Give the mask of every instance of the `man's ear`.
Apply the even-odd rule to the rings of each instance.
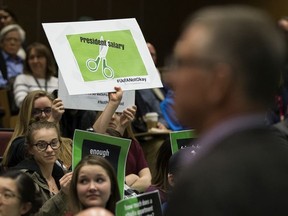
[[[168,176],[168,182],[171,187],[175,187],[173,186],[175,185],[174,178],[173,174],[169,173],[168,172],[167,178]]]
[[[211,85],[209,86],[209,90],[208,99],[211,103],[217,105],[217,104],[221,104],[225,99],[231,90],[232,85],[233,77],[232,71],[230,66],[226,64],[222,63],[217,63],[212,69],[211,73],[214,73],[211,77]]]
[[[32,206],[31,202],[25,202],[27,203],[22,203],[21,208],[20,206],[20,211],[21,215],[23,215],[27,213],[32,207]]]

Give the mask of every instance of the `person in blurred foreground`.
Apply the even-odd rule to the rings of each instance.
[[[173,87],[175,92],[175,109],[180,122],[195,129],[199,136],[198,143],[200,148],[195,157],[192,157],[191,150],[188,146],[183,156],[185,167],[176,184],[167,206],[166,216],[197,215],[288,215],[288,160],[287,141],[276,135],[272,129],[265,125],[265,114],[273,101],[275,93],[279,84],[281,70],[285,59],[285,44],[283,36],[272,20],[263,11],[247,6],[231,6],[227,5],[206,8],[194,14],[188,21],[184,30],[175,47],[175,55]]]

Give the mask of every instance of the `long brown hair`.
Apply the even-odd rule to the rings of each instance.
[[[162,144],[160,148],[158,149],[157,153],[157,157],[155,167],[156,172],[153,173],[152,180],[152,184],[159,188],[160,189],[165,192],[167,192],[170,186],[169,187],[168,177],[167,179],[168,173],[169,158],[170,158],[172,154],[171,147],[170,138],[167,138]]]
[[[70,186],[70,203],[74,213],[76,213],[75,214],[86,208],[84,207],[80,201],[78,196],[77,189],[77,184],[79,173],[82,167],[88,165],[98,165],[102,167],[107,173],[110,179],[111,185],[111,194],[106,204],[106,209],[112,212],[113,213],[115,213],[116,203],[116,202],[120,200],[120,194],[116,175],[114,169],[108,160],[100,156],[92,155],[88,155],[83,158],[77,165],[74,170]]]

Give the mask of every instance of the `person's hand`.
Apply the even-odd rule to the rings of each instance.
[[[114,87],[114,88],[116,92],[111,92],[108,94],[109,98],[109,102],[113,102],[118,104],[116,105],[120,104],[121,100],[122,100],[123,92],[121,88],[122,87]]]
[[[54,122],[58,122],[60,121],[63,114],[65,112],[64,105],[61,99],[59,98],[57,98],[53,100],[52,107],[52,114],[48,120],[49,121]]]
[[[139,176],[135,174],[130,174],[126,176],[125,178],[125,182],[130,188],[139,178]]]
[[[167,130],[166,126],[160,122],[157,123],[157,128],[163,130]]]
[[[124,110],[120,117],[120,124],[121,126],[126,128],[129,123],[133,121],[137,110],[137,108],[134,104],[131,108],[128,108]]]
[[[73,173],[72,172],[68,172],[70,173],[67,173],[59,180],[62,192],[67,195],[69,195],[70,187],[70,185]]]

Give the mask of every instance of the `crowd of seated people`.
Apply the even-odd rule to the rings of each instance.
[[[39,203],[33,202],[35,206],[30,206],[21,211],[19,215],[24,215],[28,212],[37,212],[36,215],[73,215],[81,212],[90,207],[103,208],[115,215],[116,202],[120,200],[117,178],[113,169],[109,162],[102,157],[90,156],[82,159],[72,172],[72,137],[75,129],[82,129],[93,128],[95,132],[120,137],[128,138],[132,140],[126,161],[125,183],[129,190],[133,190],[133,194],[144,193],[151,183],[151,173],[141,146],[133,134],[131,123],[135,118],[136,106],[127,108],[121,113],[115,112],[121,101],[123,92],[121,88],[115,87],[115,93],[109,93],[109,102],[103,112],[99,112],[89,111],[65,109],[64,105],[61,99],[57,97],[58,82],[55,62],[51,51],[43,44],[35,42],[27,46],[23,56],[23,47],[25,39],[25,32],[17,23],[17,19],[9,9],[0,7],[1,27],[0,37],[1,45],[1,51],[0,60],[6,64],[1,64],[1,79],[2,87],[9,89],[12,101],[17,109],[17,120],[12,137],[5,151],[1,165],[1,173],[8,176],[10,172],[19,172],[31,179],[35,186],[35,191],[31,191],[31,195],[38,197]],[[100,188],[101,194],[100,201],[86,200],[87,194],[95,193],[95,188]],[[8,24],[9,18],[14,19]],[[13,65],[9,62],[13,58]],[[19,193],[13,191],[13,195]],[[23,199],[23,205],[27,201]],[[22,192],[20,187],[19,192]]]
[[[19,24],[14,13],[4,6],[0,11],[0,87],[9,90],[11,102],[17,114],[17,122],[11,139],[5,151],[1,165],[0,184],[0,197],[4,204],[0,209],[10,215],[28,215],[32,213],[39,215],[82,215],[88,210],[115,214],[116,203],[121,199],[118,182],[115,171],[109,162],[104,157],[90,155],[82,158],[72,172],[72,159],[73,137],[75,129],[84,129],[92,128],[93,132],[111,136],[130,139],[131,143],[125,166],[125,186],[134,191],[135,195],[157,190],[164,212],[169,204],[169,199],[180,170],[179,153],[172,156],[170,139],[165,140],[156,155],[156,171],[152,174],[149,167],[140,142],[136,138],[135,133],[142,132],[147,132],[147,127],[143,119],[144,115],[149,112],[157,112],[159,116],[158,129],[166,131],[177,131],[187,129],[178,121],[174,107],[174,90],[173,81],[166,80],[165,86],[167,91],[161,91],[164,89],[145,89],[136,91],[135,105],[124,109],[122,113],[117,111],[123,96],[123,90],[119,87],[115,87],[115,91],[108,93],[108,103],[102,112],[67,109],[61,99],[56,96],[58,87],[57,68],[51,51],[45,44],[34,42],[24,48],[25,33]],[[283,131],[288,130],[286,89],[287,81],[285,79],[276,98],[275,109],[266,115],[268,124],[279,123],[275,127]],[[146,43],[155,64],[157,63],[156,49],[152,44]],[[7,201],[17,199],[13,205]],[[169,68],[169,71],[173,72],[173,68]]]

